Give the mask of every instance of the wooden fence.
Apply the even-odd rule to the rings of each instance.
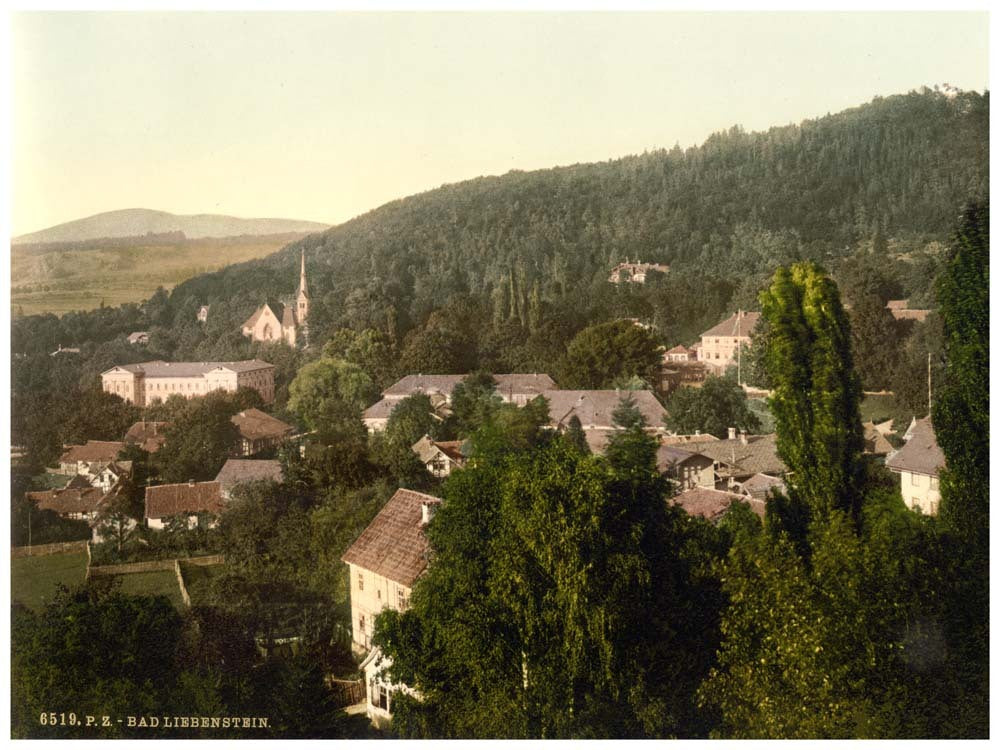
[[[87,577],[122,575],[126,574],[164,570],[169,571],[174,571],[178,561],[177,559],[167,559],[112,565],[96,566],[88,567]],[[222,555],[211,555],[207,556],[181,559],[185,563],[203,566],[221,564],[224,559]]]
[[[342,680],[330,677],[328,682],[335,704],[338,708],[357,704],[365,702],[365,684],[363,679],[353,680]]]
[[[33,556],[41,556],[71,552],[81,552],[85,550],[89,551],[89,545],[87,541],[76,541],[72,542],[61,542],[48,544],[17,547],[11,547],[11,554],[12,558],[28,557]]]

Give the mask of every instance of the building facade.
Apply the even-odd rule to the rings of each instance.
[[[103,391],[120,396],[124,400],[141,407],[166,400],[170,395],[179,394],[187,398],[204,395],[215,390],[234,392],[242,386],[257,390],[266,404],[274,400],[274,366],[261,360],[247,360],[235,362],[178,362],[174,363],[158,361],[116,366],[101,374]]]
[[[887,468],[900,475],[902,497],[907,507],[929,515],[937,515],[940,501],[939,472],[945,465],[945,457],[937,443],[930,417],[919,420],[914,420],[904,436],[905,444],[901,449],[888,457],[886,461]]]
[[[294,348],[300,340],[304,342],[307,337],[307,330],[310,300],[306,278],[304,249],[301,256],[300,281],[293,303],[279,305],[280,310],[275,310],[268,302],[259,307],[242,326],[243,335],[255,341],[270,343],[283,342]]]
[[[697,354],[698,360],[702,362],[716,374],[722,374],[728,367],[737,363],[739,347],[750,343],[750,337],[760,318],[760,313],[739,311],[737,313],[702,334],[701,339],[701,346]]]

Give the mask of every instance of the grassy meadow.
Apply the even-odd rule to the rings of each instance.
[[[11,599],[37,611],[42,609],[45,603],[53,598],[59,584],[69,587],[83,583],[86,572],[86,552],[77,552],[11,559]]]
[[[170,289],[188,278],[232,264],[267,256],[303,235],[286,234],[255,237],[197,239],[165,244],[95,247],[89,245],[53,250],[17,244],[11,248],[11,307],[13,314],[33,314],[52,313],[57,315],[76,310],[86,310],[148,299],[159,286]]]

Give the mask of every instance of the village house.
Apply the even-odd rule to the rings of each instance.
[[[65,446],[65,450],[59,459],[60,472],[67,475],[80,474],[92,474],[92,464],[108,464],[116,459],[120,451],[124,449],[125,443],[113,441],[98,441],[90,440],[83,445],[73,445]]]
[[[127,402],[143,407],[166,400],[170,395],[179,394],[187,398],[201,396],[216,390],[234,392],[241,387],[252,388],[260,394],[266,404],[274,400],[274,366],[260,359],[232,362],[165,362],[160,360],[142,363],[116,366],[101,374],[103,391],[117,395]]]
[[[727,491],[701,487],[697,487],[685,491],[673,497],[670,502],[684,509],[689,515],[703,518],[713,523],[718,523],[730,509],[734,502],[746,502],[754,513],[763,518],[765,510],[765,501],[749,496]]]
[[[680,363],[695,361],[696,357],[696,353],[693,349],[680,345],[678,345],[664,352],[662,360],[665,364],[669,362]]]
[[[762,473],[757,473],[752,476],[738,485],[740,493],[758,500],[763,501],[777,493],[786,493],[787,487],[781,478]]]
[[[156,452],[162,447],[166,440],[163,432],[169,426],[169,422],[143,421],[134,423],[124,435],[123,442],[127,445],[134,445],[151,454]]]
[[[465,465],[467,459],[461,452],[462,441],[433,441],[429,435],[425,435],[412,446],[412,448],[429,473],[434,476],[440,478],[448,476],[455,468],[459,468]]]
[[[624,398],[631,396],[635,403],[636,407],[645,419],[649,430],[653,432],[663,432],[662,421],[666,412],[651,390],[622,391],[618,390],[551,390],[541,394],[549,401],[550,427],[560,431],[565,430],[574,416],[578,418],[585,433],[589,431],[613,432],[618,429],[614,423],[613,414]]]
[[[109,492],[124,479],[131,475],[132,469],[132,461],[117,460],[104,464],[91,464],[91,469],[87,476],[90,480],[92,485],[100,488],[105,492]]]
[[[931,420],[929,417],[920,420],[914,419],[904,437],[905,445],[886,459],[886,467],[900,475],[902,496],[906,507],[931,515],[937,515],[940,501],[939,472],[945,465],[945,457],[937,443]]]
[[[239,435],[237,446],[234,450],[236,455],[245,456],[251,456],[276,447],[285,439],[294,434],[294,427],[256,408],[252,408],[239,412],[230,419],[236,427]]]
[[[147,487],[145,491],[145,522],[150,529],[163,529],[171,517],[185,517],[189,528],[205,525],[211,527],[216,525],[223,508],[220,485],[218,481],[200,482],[190,481],[186,483],[160,485]]]
[[[382,399],[366,409],[362,415],[362,420],[371,433],[384,430],[392,411],[399,402],[411,396],[420,394],[427,395],[430,399],[436,415],[443,419],[451,412],[449,407],[452,391],[469,374],[437,375],[418,374],[405,376],[382,392]],[[497,394],[504,402],[523,406],[541,394],[557,388],[556,383],[545,373],[522,374],[518,373],[493,375]]]
[[[97,487],[89,486],[84,488],[72,488],[27,492],[26,497],[37,504],[38,509],[43,511],[50,510],[67,519],[86,521],[91,524],[96,520],[101,503],[107,492]]]
[[[893,420],[889,420],[877,425],[873,422],[869,421],[862,424],[864,445],[864,453],[871,455],[882,457],[886,456],[895,450],[893,446],[889,441],[887,437],[891,430]]]
[[[127,338],[128,343],[132,345],[147,345],[149,342],[149,333],[145,331],[138,331],[130,334]]]
[[[307,337],[307,323],[310,299],[306,278],[304,249],[301,256],[300,280],[294,303],[289,304],[265,303],[254,312],[243,324],[241,328],[243,335],[255,341],[270,343],[282,341],[291,347],[296,347],[299,331],[303,332],[303,337]]]
[[[741,346],[749,346],[752,333],[760,318],[760,313],[754,312],[739,311],[724,321],[704,332],[701,336],[701,346],[698,352],[698,359],[709,367],[714,373],[721,376],[730,365],[737,364],[738,351]]]
[[[727,439],[685,444],[685,449],[698,452],[714,460],[718,489],[735,490],[739,485],[757,474],[765,474],[780,477],[787,473],[787,468],[777,453],[776,435],[748,435],[742,431],[737,437],[735,428],[730,428]]]
[[[279,460],[263,459],[255,460],[230,458],[226,462],[213,481],[219,483],[221,498],[224,502],[231,499],[231,492],[237,485],[258,481],[281,483],[284,477]]]
[[[383,608],[405,610],[408,606],[413,584],[426,568],[428,545],[424,531],[441,502],[439,498],[406,489],[399,489],[340,559],[349,565],[350,575],[353,649],[357,653],[368,651],[371,647],[374,619]]]
[[[384,609],[407,610],[414,582],[427,569],[429,548],[425,530],[441,502],[439,498],[400,488],[386,504],[341,558],[349,567],[352,628],[352,647],[355,653],[370,652],[362,665],[367,681],[367,714],[377,726],[383,726],[391,720],[392,692],[403,687],[386,683],[379,673],[390,663],[371,644],[375,617]]]
[[[50,353],[50,356],[64,355],[71,354],[79,354],[81,349],[73,347],[69,347],[63,348],[60,343],[56,351]]]
[[[661,445],[657,451],[657,467],[659,471],[678,485],[681,491],[692,489],[696,487],[714,488],[716,483],[714,467],[715,463],[713,459],[700,453],[671,445]]]
[[[931,311],[927,309],[910,309],[908,305],[909,301],[908,299],[901,300],[889,300],[885,306],[896,320],[913,320],[919,322],[924,322]]]
[[[199,323],[206,323],[210,310],[210,305],[201,305],[196,316]]]
[[[647,280],[647,274],[651,271],[653,271],[665,274],[669,273],[669,265],[636,261],[627,261],[618,264],[612,271],[609,277],[609,282],[617,284],[627,282],[644,284]]]

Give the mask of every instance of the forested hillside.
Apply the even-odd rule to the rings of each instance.
[[[393,202],[323,233],[310,236],[265,259],[236,265],[182,282],[163,303],[160,325],[185,326],[194,304],[211,303],[221,329],[233,328],[265,297],[293,293],[299,250],[305,247],[313,297],[311,320],[314,338],[342,326],[380,329],[399,341],[458,293],[472,294],[486,322],[502,323],[511,318],[526,327],[533,303],[544,319],[572,330],[626,313],[655,321],[666,339],[688,340],[735,305],[752,306],[770,271],[780,263],[799,257],[818,260],[836,269],[838,259],[861,253],[881,253],[904,294],[923,299],[931,281],[925,267],[965,201],[988,192],[988,94],[966,92],[951,96],[928,90],[875,100],[842,113],[754,134],[736,128],[712,136],[699,148],[665,150],[604,162],[474,179]],[[50,320],[39,337],[36,323],[15,323],[15,352],[112,338],[145,319],[110,327],[68,317],[60,327]],[[624,302],[604,282],[612,265],[626,257],[670,263],[671,271],[658,294],[651,289]],[[16,335],[26,324],[34,335]]]

